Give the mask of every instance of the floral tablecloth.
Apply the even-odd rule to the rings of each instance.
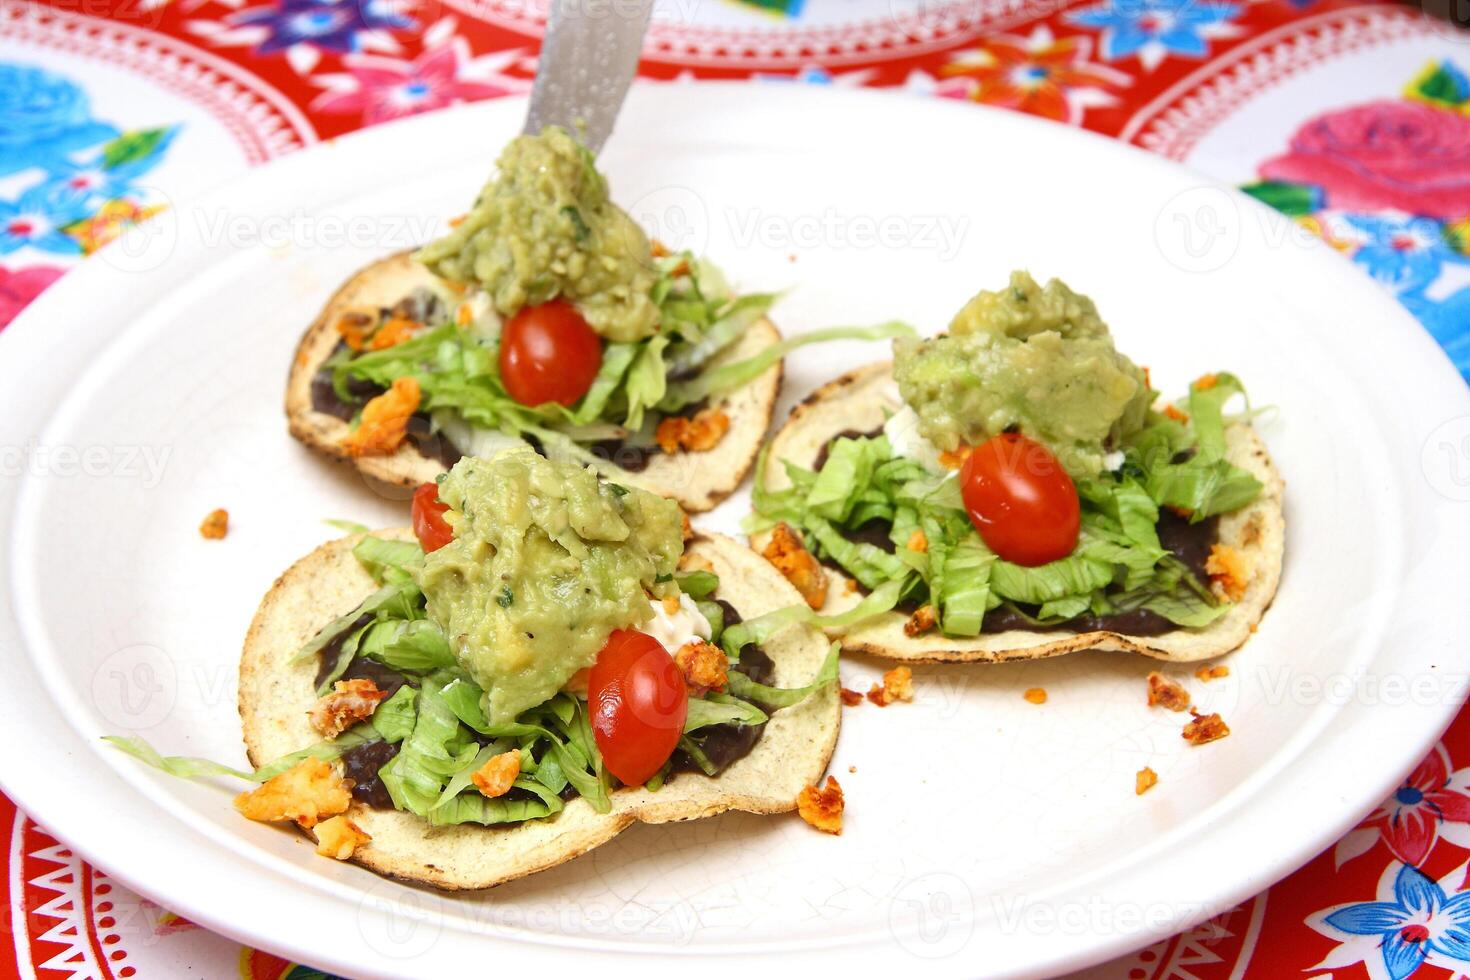
[[[753,83],[896,87],[921,97],[1001,106],[1111,135],[1233,183],[1292,216],[1396,295],[1470,377],[1470,33],[1409,5],[1311,0],[658,0],[641,72],[656,79],[739,78]],[[326,138],[417,112],[528,90],[545,19],[547,0],[60,0],[48,5],[0,0],[0,330],[72,265],[176,198]],[[1089,973],[1108,978],[1470,976],[1470,715],[1463,715],[1396,792],[1334,847],[1270,890],[1181,936]],[[323,974],[212,935],[108,880],[0,797],[0,893],[9,907],[0,976],[93,978],[174,976],[311,977]]]

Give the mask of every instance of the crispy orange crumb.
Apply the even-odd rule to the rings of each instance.
[[[520,771],[520,749],[513,749],[493,756],[471,776],[471,780],[483,795],[489,798],[494,798],[504,795],[512,786]]]
[[[239,794],[234,801],[235,808],[248,819],[269,822],[291,820],[308,829],[314,827],[321,819],[345,812],[351,804],[350,781],[343,778],[331,764],[314,757],[308,757],[289,769],[271,778],[255,789]]]
[[[1182,732],[1182,737],[1192,745],[1202,745],[1225,737],[1230,734],[1230,730],[1218,713],[1203,715],[1191,710],[1192,720],[1186,724]]]
[[[1199,391],[1204,391],[1212,389],[1218,384],[1218,375],[1213,373],[1208,373],[1196,379],[1193,385],[1194,390]]]
[[[1158,781],[1157,775],[1150,767],[1146,767],[1136,772],[1135,785],[1135,791],[1136,795],[1142,795],[1154,786]]]
[[[723,690],[728,680],[728,658],[718,646],[703,640],[683,644],[676,652],[673,659],[683,675],[691,697],[701,697],[710,690]]]
[[[690,541],[693,537],[693,530],[689,515],[681,509],[681,535],[684,542]]]
[[[360,351],[364,349],[369,335],[378,322],[378,316],[364,311],[352,310],[344,313],[338,317],[335,326],[338,333],[351,350]]]
[[[466,302],[458,305],[455,318],[456,325],[462,327],[467,326],[473,321],[473,311],[470,303]]]
[[[371,399],[364,407],[358,427],[343,438],[341,444],[350,456],[385,455],[396,451],[406,437],[408,421],[418,409],[421,399],[421,391],[418,381],[412,377],[404,377],[395,380],[389,390]]]
[[[800,592],[803,598],[812,609],[819,609],[825,604],[827,588],[827,575],[820,563],[805,547],[801,539],[787,523],[776,524],[762,554]]]
[[[1246,556],[1230,546],[1216,543],[1212,546],[1205,567],[1213,585],[1220,594],[1232,601],[1239,601],[1244,595],[1249,584],[1252,573],[1251,562]]]
[[[900,700],[909,702],[913,700],[912,670],[904,665],[888,670],[883,676],[881,685],[875,684],[871,687],[867,695],[868,700],[880,706],[885,706]]]
[[[938,458],[939,463],[946,469],[957,470],[961,468],[972,450],[971,446],[961,446],[957,450],[941,452]]]
[[[380,702],[389,695],[378,689],[372,680],[363,678],[336,681],[332,691],[318,699],[308,713],[311,725],[326,738],[332,739],[352,725],[371,716]]]
[[[850,765],[848,768],[848,772],[851,774],[855,774],[858,768],[854,765]]]
[[[657,258],[667,257],[671,254],[670,250],[659,240],[655,238],[650,240],[650,249],[652,257]]]
[[[451,228],[456,228],[464,222],[467,218],[469,214],[459,214],[448,219],[448,223]]]
[[[849,594],[857,593],[858,589],[858,582],[854,579],[849,577],[844,579],[844,591]]]
[[[840,697],[843,704],[847,706],[856,706],[861,704],[864,699],[862,693],[858,691],[849,689],[845,687],[840,687]]]
[[[933,604],[925,604],[917,609],[905,623],[903,628],[906,636],[915,637],[921,635],[934,627],[937,623],[937,612]]]
[[[928,544],[927,539],[924,533],[921,529],[915,529],[910,536],[906,545],[908,549],[916,552],[925,553],[928,549]]]
[[[1024,699],[1032,704],[1038,705],[1046,703],[1048,696],[1047,692],[1044,688],[1038,687],[1034,687],[1026,690],[1023,694]]]
[[[317,840],[316,852],[321,855],[344,861],[350,858],[358,847],[373,839],[346,815],[336,815],[317,825],[314,832]]]
[[[398,316],[393,316],[378,330],[374,333],[368,344],[368,348],[375,351],[390,348],[408,339],[421,325],[409,318]]]
[[[217,540],[225,538],[228,532],[229,515],[227,509],[217,508],[209,513],[200,524],[199,533],[204,539]]]
[[[1167,417],[1181,423],[1188,423],[1188,415],[1173,404],[1169,404],[1164,407],[1163,414]]]
[[[1222,678],[1228,676],[1230,672],[1228,667],[1223,665],[1211,666],[1206,665],[1198,668],[1195,673],[1195,677],[1202,682],[1208,682],[1214,679]]]
[[[661,598],[661,603],[665,611],[671,615],[677,613],[681,607],[680,598],[676,595],[668,595]]]
[[[797,798],[796,803],[798,811],[803,820],[813,827],[824,832],[840,836],[845,803],[841,786],[835,778],[828,775],[825,788],[809,786],[802,789]]]
[[[1147,703],[1149,707],[1160,706],[1172,711],[1181,712],[1190,707],[1191,701],[1190,695],[1180,684],[1167,678],[1158,671],[1152,671],[1147,678]]]
[[[692,419],[679,416],[666,417],[660,423],[654,436],[661,450],[667,454],[683,451],[707,451],[717,445],[729,430],[730,420],[724,412],[717,409],[706,409],[697,413]]]

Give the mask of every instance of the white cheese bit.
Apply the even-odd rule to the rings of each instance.
[[[1120,450],[1116,450],[1108,453],[1103,458],[1103,465],[1105,470],[1112,472],[1119,470],[1123,464],[1126,455]]]
[[[894,413],[883,426],[883,431],[895,455],[913,459],[936,474],[945,472],[939,461],[939,450],[918,431],[919,418],[914,410],[905,404]]]
[[[652,617],[639,629],[654,637],[671,655],[686,644],[698,640],[710,640],[712,633],[711,625],[690,596],[681,593],[679,597],[679,609],[671,614],[660,600],[651,600]]]

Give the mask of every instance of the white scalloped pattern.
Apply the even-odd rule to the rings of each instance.
[[[114,22],[28,3],[0,3],[0,33],[31,43],[84,56],[129,70],[202,107],[230,131],[252,165],[314,143],[318,139],[310,121],[286,96],[238,66],[169,36]]]

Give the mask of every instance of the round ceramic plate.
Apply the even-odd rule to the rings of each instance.
[[[618,199],[667,243],[708,253],[746,290],[786,290],[775,317],[787,332],[900,317],[936,332],[976,289],[1000,285],[1013,267],[1061,278],[1097,299],[1123,350],[1152,369],[1155,386],[1175,394],[1203,371],[1232,369],[1270,411],[1257,422],[1288,482],[1288,562],[1276,604],[1222,681],[1189,684],[1205,710],[1223,713],[1233,735],[1201,749],[1183,743],[1180,716],[1144,706],[1145,659],[1084,654],[1036,664],[916,669],[914,703],[849,709],[832,767],[848,793],[844,834],[823,836],[793,817],[736,816],[640,828],[569,864],[480,895],[436,895],[318,857],[300,836],[238,818],[226,787],[167,779],[104,745],[102,734],[140,734],[165,751],[244,763],[235,700],[236,654],[257,601],[282,569],[333,533],[323,518],[403,524],[407,506],[289,440],[280,403],[295,340],[333,288],[361,264],[429,237],[472,200],[500,146],[519,130],[525,103],[505,100],[376,129],[269,164],[209,198],[179,205],[52,288],[0,338],[0,529],[8,593],[0,624],[6,659],[0,783],[34,817],[103,868],[175,912],[252,944],[350,975],[452,975],[477,962],[504,974],[556,966],[592,971],[652,951],[700,954],[700,974],[922,967],[951,975],[1049,973],[1094,962],[1226,909],[1311,857],[1381,798],[1455,713],[1470,662],[1462,565],[1470,546],[1470,395],[1427,336],[1383,291],[1283,218],[1172,165],[1074,130],[959,104],[869,93],[678,85],[637,87],[601,160]],[[887,351],[852,342],[807,350],[790,359],[783,410],[823,381]],[[204,542],[195,528],[215,506],[231,511],[229,538]],[[704,521],[732,533],[749,503],[744,489]],[[845,684],[864,690],[884,664],[850,658]],[[1137,798],[1133,774],[1149,765],[1160,784]],[[1051,695],[1043,707],[1021,697],[1038,685]]]

